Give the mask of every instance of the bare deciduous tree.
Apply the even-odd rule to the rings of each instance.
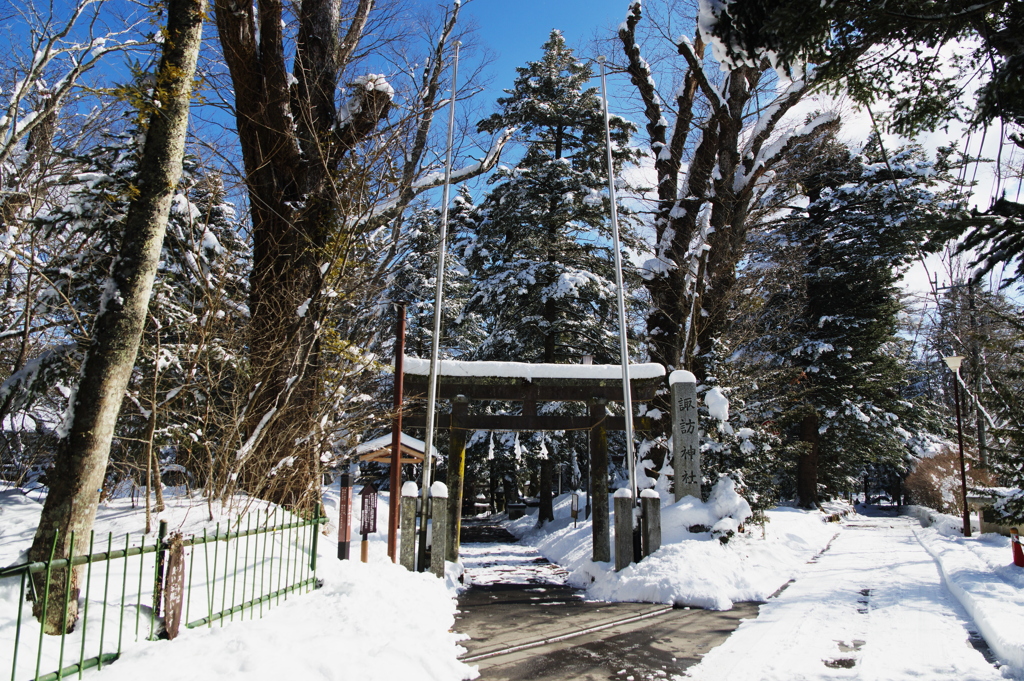
[[[381,37],[368,30],[376,10],[374,1],[307,0],[297,7],[294,33],[287,32],[284,0],[259,0],[252,4],[215,0],[220,41],[233,84],[236,126],[242,151],[254,243],[250,296],[249,363],[251,387],[240,421],[236,460],[241,464],[240,484],[248,491],[291,506],[308,506],[318,501],[318,444],[314,439],[327,386],[323,385],[325,341],[339,341],[328,307],[350,311],[365,303],[367,287],[380,287],[379,270],[364,258],[370,233],[397,217],[419,193],[441,184],[441,173],[426,174],[429,134],[435,112],[442,104],[440,91],[459,6],[448,13],[423,68],[418,90],[410,99],[408,117],[393,126],[384,123],[395,108],[394,91],[383,74],[353,74]],[[457,180],[486,172],[496,161],[507,135],[500,135],[482,161],[455,173]],[[399,163],[382,150],[395,141],[410,143]]]

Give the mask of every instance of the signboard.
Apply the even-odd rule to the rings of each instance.
[[[360,531],[363,536],[364,541],[368,534],[377,532],[377,491],[374,485],[371,483],[364,486],[361,495],[361,524]]]
[[[338,559],[343,560],[349,559],[349,554],[351,535],[352,491],[352,482],[350,474],[342,474],[339,492],[339,514],[338,537]]]

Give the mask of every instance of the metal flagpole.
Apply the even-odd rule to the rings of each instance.
[[[422,479],[419,548],[417,563],[420,572],[428,568],[426,560],[427,522],[429,515],[429,490],[431,482],[437,387],[443,292],[450,186],[453,149],[453,138],[460,41],[455,41],[452,80],[452,87],[447,136],[447,148],[445,166],[436,277],[436,285],[432,342],[429,371],[426,413],[426,430]]]
[[[604,56],[599,56],[600,71],[607,160],[611,223],[613,236],[613,249],[616,278],[620,341],[620,353],[622,368],[628,470],[630,490],[635,504],[637,497],[636,468],[633,437],[634,437],[628,349],[624,296],[624,289],[614,176],[614,169],[610,131]]]

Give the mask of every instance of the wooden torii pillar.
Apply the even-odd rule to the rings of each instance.
[[[449,548],[447,560],[457,561],[465,468],[466,433],[473,431],[515,431],[526,432],[590,430],[590,440],[593,561],[611,561],[608,491],[608,431],[625,430],[625,417],[608,415],[608,402],[623,402],[621,367],[617,365],[596,366],[441,361],[441,363],[438,379],[438,397],[452,402],[452,413],[437,415],[434,427],[451,431],[448,470]],[[633,401],[650,401],[664,383],[665,369],[657,364],[631,365],[631,392]],[[405,392],[409,397],[426,394],[428,360],[405,358]],[[524,403],[523,415],[470,414],[469,404],[475,401],[515,401]],[[588,404],[587,416],[537,415],[536,403],[578,401]],[[408,428],[425,428],[425,416],[407,414],[403,420]],[[651,429],[650,419],[638,418],[633,420],[636,431]]]

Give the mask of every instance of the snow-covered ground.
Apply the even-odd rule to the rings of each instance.
[[[508,524],[523,539],[521,548],[465,545],[467,579],[486,584],[518,564],[534,561],[534,550],[561,566],[544,567],[548,579],[587,588],[586,598],[636,600],[727,608],[739,600],[766,600],[757,619],[745,622],[729,640],[688,671],[694,678],[739,680],[804,679],[975,679],[1024,678],[1024,571],[1012,565],[1008,539],[991,534],[967,539],[947,534],[952,522],[924,528],[910,518],[847,516],[842,523],[826,522],[826,514],[781,508],[769,512],[765,527],[750,525],[724,543],[693,525],[711,526],[742,511],[742,504],[723,492],[714,504],[688,499],[663,506],[663,548],[643,562],[616,573],[610,564],[590,562],[590,523],[570,520],[568,495],[556,501],[556,521],[537,531],[532,516]],[[208,629],[186,630],[174,641],[128,643],[122,658],[95,678],[210,679],[394,679],[454,681],[477,676],[476,668],[459,662],[459,636],[453,633],[455,584],[407,571],[388,562],[384,534],[371,535],[370,564],[336,560],[337,488],[325,490],[325,504],[331,521],[320,544],[319,575],[325,588],[291,598],[255,620],[236,621]],[[40,507],[38,499],[16,491],[0,492],[0,565],[18,562],[31,540]],[[127,499],[102,505],[96,529],[117,534],[142,532],[143,518]],[[172,497],[162,517],[187,532],[208,523],[209,508],[193,499]],[[0,587],[0,647],[11,641],[18,596],[12,587]],[[387,526],[387,494],[380,495],[378,528]],[[991,662],[971,645],[971,637],[987,640]],[[215,515],[228,518],[232,511],[213,508]]]
[[[661,602],[724,609],[741,600],[764,600],[758,619],[744,622],[736,633],[689,672],[691,677],[711,681],[789,681],[839,679],[879,680],[1024,678],[1024,570],[1013,565],[1009,539],[992,533],[964,539],[957,530],[959,518],[942,518],[926,529],[917,520],[885,511],[885,517],[867,517],[836,506],[825,511],[847,513],[841,523],[828,523],[826,514],[781,507],[768,512],[766,527],[748,526],[724,545],[705,532],[692,534],[683,530],[703,514],[711,515],[699,523],[708,527],[716,515],[711,506],[689,498],[662,508],[665,540],[662,550],[616,574],[612,564],[590,562],[589,542],[582,541],[591,531],[589,522],[572,526],[566,499],[556,503],[556,521],[538,530],[533,516],[510,523],[510,528],[545,556],[570,570],[569,582],[587,589],[587,598]]]
[[[723,610],[731,608],[733,601],[765,601],[826,546],[840,530],[839,524],[824,522],[824,515],[784,507],[767,512],[769,520],[763,527],[747,524],[745,530],[722,544],[717,531],[688,531],[700,526],[728,531],[739,526],[750,512],[749,505],[734,493],[730,481],[714,491],[707,504],[690,497],[671,504],[668,493],[663,495],[662,522],[662,548],[641,562],[616,573],[613,564],[591,562],[591,522],[582,518],[574,525],[570,516],[571,498],[567,494],[555,500],[555,521],[537,530],[535,514],[510,523],[510,530],[548,559],[569,570],[568,584],[587,589],[587,597],[596,600],[654,602]],[[853,510],[836,507],[835,511]]]
[[[459,661],[458,635],[450,632],[456,608],[452,586],[428,574],[412,573],[388,561],[383,534],[372,535],[369,563],[337,560],[337,486],[325,492],[327,509],[333,519],[319,543],[318,575],[325,587],[307,594],[292,595],[256,619],[230,622],[210,628],[183,629],[175,641],[126,641],[121,658],[98,673],[90,670],[84,676],[111,681],[145,678],[156,681],[221,681],[231,679],[278,681],[282,679],[365,680],[392,681],[396,679],[452,681],[476,677],[475,669]],[[37,495],[25,496],[19,490],[0,491],[0,566],[21,562],[35,530],[41,507]],[[215,523],[207,522],[210,509],[199,499],[169,497],[167,510],[159,516],[187,534],[231,517],[238,509],[213,508]],[[130,498],[101,504],[96,525],[96,532],[141,535],[145,521],[139,508],[133,509]],[[18,607],[18,581],[0,586],[0,674],[8,674]],[[378,528],[386,527],[388,497],[384,493],[380,499]],[[36,633],[28,636],[20,655],[35,654]],[[56,662],[44,659],[42,673],[56,669]],[[357,528],[353,533],[353,556],[359,557]],[[359,527],[358,498],[352,525]],[[77,650],[70,636],[68,650]],[[28,617],[28,628],[36,624]]]
[[[693,679],[744,681],[851,679],[948,679],[979,681],[1013,677],[1021,671],[1010,664],[998,669],[969,643],[985,622],[1000,636],[1015,639],[1018,647],[1024,635],[1024,596],[1005,592],[1002,578],[990,571],[980,580],[966,585],[963,570],[952,567],[951,590],[962,586],[986,599],[989,589],[1001,591],[1003,619],[992,613],[973,620],[942,582],[951,565],[974,556],[974,541],[946,538],[907,517],[858,517],[848,522],[827,551],[805,568],[785,591],[761,607],[758,619],[744,622],[724,644],[713,650],[689,673]],[[928,547],[938,547],[938,564]],[[1004,557],[1010,557],[1009,547],[1001,547]],[[985,544],[999,543],[983,536]]]

